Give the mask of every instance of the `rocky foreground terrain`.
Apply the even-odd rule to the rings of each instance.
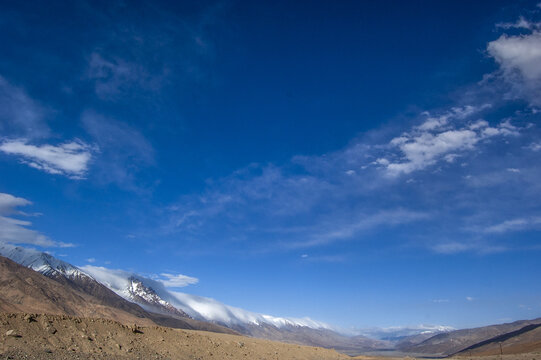
[[[347,356],[328,349],[287,344],[233,335],[191,330],[183,330],[157,326],[128,326],[111,320],[80,318],[63,315],[7,314],[0,313],[0,359],[173,359],[293,359],[303,360],[314,359],[352,359]]]
[[[129,359],[168,359],[191,360],[224,359],[327,360],[342,360],[355,359],[370,360],[393,359],[361,356],[353,358],[328,349],[288,344],[228,334],[176,329],[158,326],[123,325],[113,320],[81,318],[62,315],[49,315],[0,313],[0,359],[26,359],[30,360],[63,359],[99,360],[104,359],[122,360]],[[486,356],[466,355],[458,356],[451,358],[458,360],[541,360],[541,350],[528,353]],[[407,356],[404,360],[413,360]]]

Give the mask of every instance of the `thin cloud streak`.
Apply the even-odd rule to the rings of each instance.
[[[8,155],[16,156],[25,164],[29,166],[48,173],[58,175],[63,175],[73,179],[83,179],[87,172],[93,149],[88,145],[78,140],[57,145],[35,145],[29,144],[27,139],[15,139],[13,140],[4,140],[0,145],[0,151]]]

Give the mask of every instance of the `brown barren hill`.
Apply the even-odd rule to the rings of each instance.
[[[73,315],[83,317],[99,317],[111,319],[124,323],[134,323],[142,325],[152,325],[155,323],[145,316],[145,311],[141,309],[135,314],[130,313],[123,309],[105,305],[98,299],[93,296],[71,288],[12,261],[4,257],[0,257],[0,312],[17,312],[40,313]]]
[[[492,355],[507,354],[517,354],[524,353],[541,352],[541,324],[530,324],[518,330],[501,335],[482,342],[470,347],[458,354],[461,355],[470,355],[470,354],[483,356]]]
[[[409,353],[426,354],[426,356],[446,356],[459,353],[486,341],[512,332],[519,331],[525,327],[531,325],[541,324],[541,318],[517,321],[510,323],[500,324],[468,329],[462,329],[436,335],[416,345],[398,348],[400,351]]]
[[[110,320],[81,318],[53,315],[5,314],[0,314],[0,356],[16,359],[22,358],[31,360],[54,359],[191,359],[257,359],[338,360],[346,360],[350,357],[331,350],[320,348],[287,344],[233,335],[189,330],[184,330],[155,326],[142,327],[126,326]]]

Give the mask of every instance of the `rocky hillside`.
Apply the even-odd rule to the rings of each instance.
[[[47,277],[29,268],[22,266],[7,258],[0,256],[0,311],[5,312],[26,312],[70,315],[84,317],[97,317],[115,320],[125,324],[151,325],[156,324],[178,328],[203,330],[230,333],[235,333],[234,331],[218,325],[186,318],[179,319],[174,317],[147,312],[139,306],[124,299],[89,277],[80,277],[78,281],[61,276]]]
[[[232,335],[186,330],[181,330],[155,326],[137,327],[123,325],[110,320],[100,319],[77,318],[65,316],[18,314],[0,314],[0,354],[1,358],[38,360],[49,359],[136,359],[246,359],[347,360],[352,358],[328,349],[287,344]]]
[[[406,344],[399,348],[400,351],[414,353],[432,355],[445,356],[457,353],[475,345],[493,338],[522,329],[526,326],[534,324],[541,324],[541,318],[536,319],[518,321],[511,323],[501,324],[475,328],[458,330],[436,335],[418,344],[410,346]]]

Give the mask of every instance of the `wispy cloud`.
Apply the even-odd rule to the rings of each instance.
[[[448,299],[433,299],[432,302],[435,303],[448,303],[451,301]]]
[[[96,94],[101,101],[118,102],[134,97],[148,101],[147,95],[151,93],[158,94],[171,83],[177,87],[209,80],[208,64],[213,61],[213,45],[212,38],[207,31],[220,21],[223,4],[219,3],[203,6],[189,16],[166,10],[158,4],[140,4],[137,10],[153,21],[139,21],[135,24],[129,16],[121,17],[121,21],[111,22],[107,19],[101,19],[109,24],[104,31],[96,30],[98,40],[87,54],[87,65],[83,76],[93,87]],[[104,9],[93,9],[86,15],[92,17],[100,17]],[[111,6],[110,11],[116,11],[116,6]]]
[[[475,150],[479,142],[494,136],[514,136],[519,135],[519,129],[506,120],[492,128],[487,121],[477,120],[458,127],[452,120],[462,120],[491,106],[484,105],[477,108],[470,106],[459,108],[454,108],[451,112],[435,117],[426,112],[427,119],[420,125],[415,127],[410,131],[392,139],[389,144],[391,149],[395,148],[399,150],[398,154],[391,154],[376,160],[375,164],[386,169],[388,173],[393,176],[410,173],[427,168],[441,161],[452,162],[466,152]]]
[[[25,214],[22,212],[17,210],[17,208],[27,206],[32,204],[31,202],[23,198],[12,196],[14,195],[4,193],[0,193],[0,215],[10,215],[14,213],[19,214]]]
[[[541,23],[537,22],[533,22],[529,20],[522,16],[520,16],[519,19],[514,22],[510,22],[500,23],[496,24],[496,27],[504,29],[522,29],[533,30],[541,28]]]
[[[490,76],[498,82],[483,81],[471,84],[460,97],[447,106],[423,111],[396,126],[387,126],[359,135],[342,149],[319,155],[297,155],[282,164],[251,164],[220,179],[210,179],[204,192],[184,196],[168,207],[170,219],[164,228],[194,241],[203,238],[239,247],[252,243],[254,248],[294,251],[300,248],[322,247],[342,241],[372,241],[384,237],[378,244],[391,244],[396,248],[421,246],[439,254],[458,254],[465,253],[490,254],[509,250],[514,246],[501,237],[495,240],[488,239],[491,219],[499,218],[502,208],[511,206],[510,201],[528,218],[538,205],[531,200],[540,190],[536,179],[539,175],[536,155],[539,132],[536,120],[540,117],[532,104],[516,103],[508,95],[507,81],[524,88],[526,80],[533,86],[539,82],[537,52],[538,48],[536,31],[530,30],[529,34],[517,37],[504,36],[487,45],[487,54],[495,59],[500,68]],[[394,235],[391,239],[388,234],[393,227],[402,227],[408,231],[392,231]],[[516,46],[517,59],[509,55]],[[509,109],[511,104],[523,110]],[[521,76],[508,76],[511,72]],[[533,26],[523,23],[516,26]],[[506,25],[499,29],[512,28]]]
[[[460,241],[440,242],[430,245],[433,251],[440,254],[450,255],[463,253],[467,252],[471,252],[485,255],[504,252],[508,250],[505,246],[492,244],[482,241],[475,241],[471,240],[469,241]]]
[[[541,216],[533,216],[535,217],[521,218],[517,218],[509,220],[506,220],[500,223],[492,225],[486,228],[484,232],[491,233],[503,233],[511,231],[519,231],[539,227],[541,226]]]
[[[161,273],[159,278],[156,278],[156,280],[161,281],[166,287],[175,288],[181,287],[185,287],[192,284],[197,284],[199,281],[199,279],[185,275],[179,274]]]
[[[286,247],[297,248],[310,247],[329,243],[340,240],[350,239],[357,235],[361,232],[370,230],[382,226],[395,226],[428,219],[430,215],[426,213],[413,211],[402,209],[394,209],[392,210],[383,210],[375,214],[364,214],[359,217],[357,221],[349,221],[342,224],[323,224],[323,226],[315,228],[313,233],[308,240],[297,242],[288,243]]]
[[[78,140],[57,145],[35,145],[29,144],[29,139],[15,139],[13,140],[5,140],[0,143],[0,151],[6,154],[18,157],[22,162],[31,167],[53,174],[63,175],[75,179],[81,179],[85,177],[92,155],[93,148],[83,142]]]
[[[0,243],[27,244],[45,247],[70,247],[74,245],[67,243],[57,242],[37,231],[29,228],[32,224],[31,222],[14,218],[7,215],[25,215],[25,213],[17,210],[20,207],[30,206],[32,203],[24,198],[16,197],[10,194],[0,193]]]
[[[136,180],[136,175],[140,170],[155,164],[155,151],[153,147],[141,132],[132,126],[117,120],[100,114],[93,111],[87,111],[81,116],[81,121],[84,128],[98,146],[100,150],[99,156],[95,157],[95,168],[96,172],[95,176],[100,182],[107,183],[115,183],[120,186],[133,190],[138,190],[140,189]]]
[[[134,85],[144,89],[158,89],[162,80],[162,76],[149,74],[145,68],[140,64],[133,62],[129,62],[121,57],[114,57],[107,59],[101,53],[93,52],[90,57],[87,74],[88,78],[95,82],[95,93],[103,100],[115,100],[121,95],[131,90]]]
[[[48,109],[34,100],[21,88],[13,85],[0,75],[0,132],[5,135],[29,138],[42,138],[50,135],[50,130],[45,119],[52,111]]]

